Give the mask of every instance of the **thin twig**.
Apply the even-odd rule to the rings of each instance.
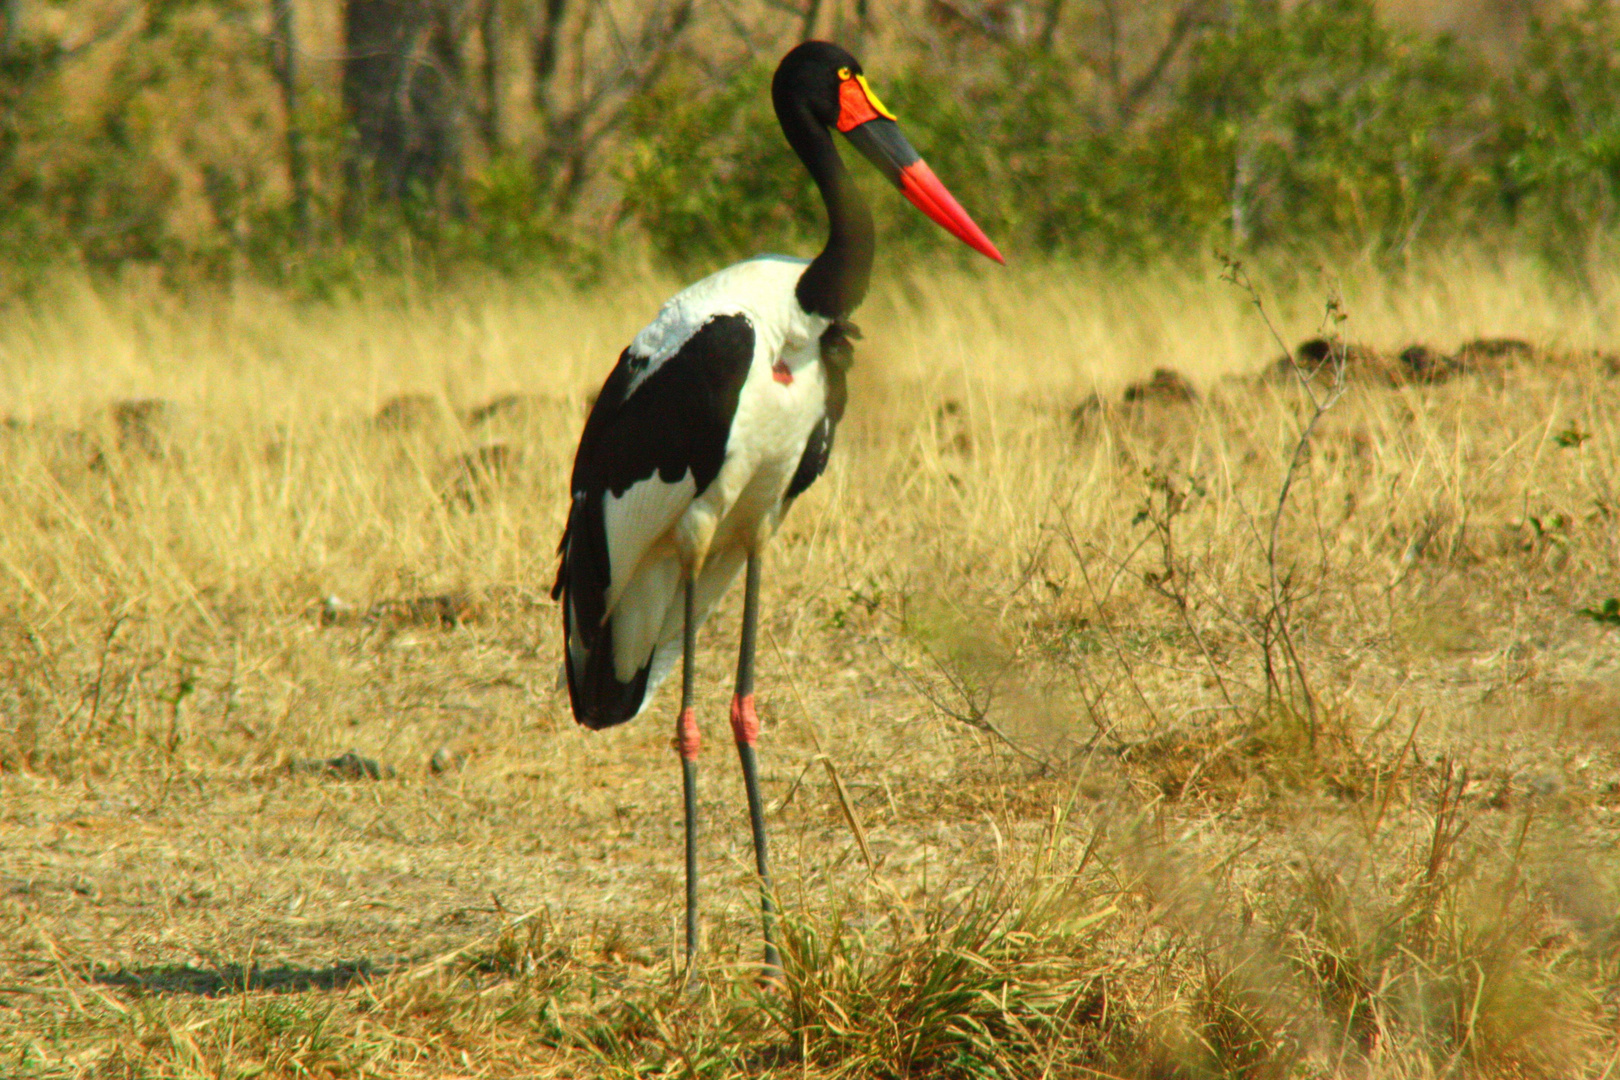
[[[1270,608],[1266,615],[1266,625],[1275,625],[1277,637],[1286,656],[1289,673],[1298,687],[1306,714],[1309,743],[1314,749],[1318,732],[1317,707],[1304,664],[1300,658],[1289,619],[1291,575],[1286,577],[1277,570],[1281,526],[1296,475],[1308,456],[1312,439],[1323,417],[1338,402],[1345,390],[1346,349],[1341,341],[1331,339],[1329,350],[1333,378],[1325,395],[1318,395],[1312,381],[1282,338],[1265,307],[1263,298],[1240,261],[1221,253],[1224,268],[1221,277],[1246,293],[1275,343],[1283,350],[1291,369],[1313,406],[1311,415],[1302,428],[1291,452],[1273,511],[1265,552],[1267,561]],[[1326,323],[1342,322],[1345,317],[1336,294],[1327,301]],[[1269,680],[1275,688],[1275,666],[1268,643],[1264,657]]]

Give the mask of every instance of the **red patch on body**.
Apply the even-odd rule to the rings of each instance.
[[[784,361],[779,359],[772,365],[772,373],[774,380],[785,386],[792,385],[794,378],[792,372]]]

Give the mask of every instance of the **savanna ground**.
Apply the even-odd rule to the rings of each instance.
[[[679,979],[681,875],[671,690],[637,723],[600,735],[577,729],[556,686],[560,627],[548,594],[571,457],[590,391],[674,283],[648,275],[585,292],[554,283],[396,284],[371,297],[304,306],[253,288],[186,298],[135,282],[100,289],[73,282],[7,308],[0,329],[5,484],[0,489],[0,1073],[56,1077],[732,1075],[1262,1077],[1612,1076],[1620,1014],[1620,463],[1620,277],[1561,284],[1527,262],[1457,255],[1386,276],[1351,268],[1255,281],[1265,312],[1218,267],[1129,277],[1066,268],[890,278],[864,309],[851,406],[830,471],[795,509],[767,562],[760,664],[764,776],[786,940],[782,981],[762,987],[746,815],[725,722],[737,626],[735,596],[702,634],[704,952],[691,986]],[[1327,330],[1345,372],[1264,374],[1282,351],[1266,320],[1289,345]],[[1393,355],[1416,342],[1447,358],[1476,338],[1510,338],[1419,377]],[[1175,367],[1199,392],[1187,401],[1172,378],[1123,394],[1158,367]]]

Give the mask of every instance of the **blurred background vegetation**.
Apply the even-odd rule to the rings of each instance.
[[[1620,199],[1620,17],[1609,0],[711,0],[0,0],[0,291],[12,291],[65,266],[100,272],[147,266],[180,283],[252,276],[320,294],[402,265],[558,271],[585,278],[618,261],[649,256],[689,275],[762,250],[812,251],[822,212],[776,129],[766,90],[776,57],[804,35],[837,39],[855,51],[926,157],[1006,252],[1111,261],[1177,259],[1219,248],[1257,256],[1347,254],[1396,261],[1459,242],[1527,249],[1576,272],[1609,249]],[[918,259],[962,257],[897,199],[877,200],[885,244]]]

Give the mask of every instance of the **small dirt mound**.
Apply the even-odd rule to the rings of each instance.
[[[1509,366],[1535,358],[1541,351],[1523,339],[1506,337],[1473,339],[1461,345],[1455,353],[1446,353],[1423,342],[1410,343],[1393,355],[1382,354],[1371,347],[1333,337],[1315,337],[1300,343],[1292,357],[1281,357],[1267,369],[1272,377],[1291,382],[1298,374],[1319,385],[1331,384],[1335,365],[1342,357],[1344,381],[1386,385],[1392,387],[1439,384],[1465,374],[1498,374]]]
[[[934,429],[939,450],[943,453],[954,453],[965,457],[971,455],[973,448],[973,440],[965,410],[960,402],[954,399],[945,399],[936,408],[934,416]]]
[[[173,450],[173,438],[184,412],[175,404],[159,398],[114,400],[108,407],[108,415],[112,424],[118,450],[127,455],[138,455],[153,460],[161,460],[169,457]]]
[[[1326,386],[1334,382],[1336,366],[1342,361],[1344,381],[1371,378],[1389,381],[1394,364],[1391,360],[1365,344],[1345,341],[1337,337],[1319,337],[1309,338],[1296,346],[1293,356],[1281,356],[1266,369],[1269,376],[1277,380],[1291,383],[1302,377],[1313,384]]]
[[[507,426],[528,426],[539,422],[545,417],[558,414],[566,408],[565,403],[534,394],[513,393],[495,397],[483,405],[470,408],[464,416],[468,426],[500,425]]]
[[[1107,399],[1094,391],[1067,411],[1067,419],[1078,440],[1113,420],[1118,420],[1133,424],[1158,418],[1167,419],[1181,414],[1183,406],[1194,405],[1202,399],[1200,393],[1179,371],[1168,367],[1158,367],[1148,378],[1130,383],[1124,388],[1118,401]]]
[[[1082,435],[1101,418],[1108,408],[1098,393],[1092,393],[1068,410],[1067,419],[1077,437]]]
[[[1521,360],[1531,358],[1536,351],[1535,347],[1527,341],[1518,338],[1499,337],[1495,338],[1480,338],[1464,343],[1459,349],[1456,355],[1460,358],[1468,356],[1498,360]]]
[[[521,449],[503,441],[481,446],[458,457],[450,467],[448,477],[440,491],[447,504],[460,505],[470,511],[474,510],[497,489],[511,480],[521,464],[523,457]]]
[[[1447,380],[1459,372],[1458,366],[1452,358],[1425,344],[1418,343],[1407,346],[1397,354],[1399,366],[1391,370],[1391,385],[1400,385],[1406,383],[1433,384]]]
[[[1189,381],[1174,368],[1160,367],[1155,369],[1148,379],[1129,384],[1124,390],[1122,400],[1128,404],[1156,403],[1163,404],[1190,404],[1199,401],[1199,394]]]
[[[1462,344],[1452,358],[1453,363],[1460,373],[1499,373],[1511,366],[1527,362],[1537,357],[1538,350],[1530,343],[1521,339],[1505,338],[1480,338]]]
[[[423,394],[402,394],[388,399],[374,414],[371,421],[373,427],[380,431],[399,433],[434,431],[444,426],[450,412],[441,400],[431,395]]]

